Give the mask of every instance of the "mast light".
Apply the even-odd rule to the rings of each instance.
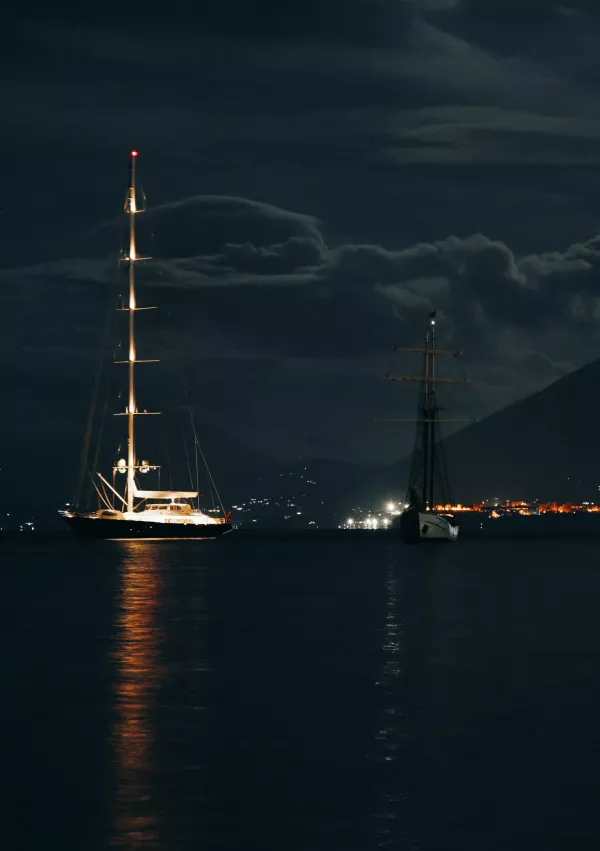
[[[135,158],[136,157],[138,156],[138,151],[134,150],[131,151],[131,156]]]

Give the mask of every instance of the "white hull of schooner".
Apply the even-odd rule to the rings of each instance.
[[[400,532],[404,542],[414,544],[428,542],[436,543],[455,542],[458,536],[459,527],[450,519],[431,512],[422,512],[415,508],[409,508],[403,512],[399,519]]]

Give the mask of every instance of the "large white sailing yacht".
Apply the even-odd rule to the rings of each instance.
[[[138,459],[136,451],[136,417],[154,413],[138,409],[135,384],[136,364],[150,362],[138,360],[136,352],[135,319],[138,312],[149,308],[137,305],[135,275],[136,262],[143,259],[136,252],[136,214],[144,211],[138,207],[136,192],[136,164],[138,152],[134,150],[130,155],[130,176],[124,211],[129,215],[129,232],[128,255],[124,258],[128,264],[128,302],[119,309],[128,313],[128,359],[118,362],[128,367],[128,395],[126,410],[115,415],[127,418],[127,458],[119,458],[112,468],[112,483],[98,471],[93,484],[98,498],[98,508],[92,511],[64,510],[59,512],[76,534],[81,537],[101,539],[212,539],[230,531],[229,513],[225,513],[222,505],[215,511],[221,516],[211,516],[193,505],[193,500],[198,499],[198,491],[176,490],[146,490],[138,487],[137,477],[160,469],[157,465]],[[118,480],[124,478],[124,487],[119,489]]]

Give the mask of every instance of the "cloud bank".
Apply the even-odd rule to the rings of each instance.
[[[514,387],[514,396],[535,388],[594,357],[598,345],[600,237],[576,243],[563,250],[518,256],[504,243],[479,233],[396,248],[370,244],[327,245],[321,224],[315,217],[242,198],[199,196],[159,207],[146,219],[146,232],[153,232],[157,257],[140,268],[140,286],[155,301],[166,302],[190,335],[197,324],[215,323],[219,346],[228,336],[244,349],[268,357],[334,358],[376,358],[400,342],[414,343],[422,331],[423,319],[432,308],[439,310],[441,331],[448,340],[464,348],[478,375],[485,381],[485,369],[493,371],[493,383]],[[96,320],[95,309],[115,280],[115,263],[104,259],[75,258],[0,273],[5,310],[29,310],[29,322],[48,343],[54,339],[62,345],[81,340],[76,328],[91,328]]]

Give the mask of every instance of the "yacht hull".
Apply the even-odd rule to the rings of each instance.
[[[230,531],[232,527],[229,523],[204,525],[179,523],[175,522],[163,523],[140,520],[99,519],[80,515],[63,517],[71,529],[79,538],[102,540],[129,540],[133,539],[152,540],[169,540],[192,539],[198,540],[215,539]]]
[[[458,534],[458,527],[446,518],[430,512],[421,512],[414,508],[409,508],[402,513],[399,518],[400,533],[403,540],[408,544],[456,542]]]

